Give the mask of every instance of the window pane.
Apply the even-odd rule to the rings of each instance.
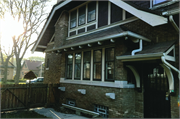
[[[166,1],[168,0],[153,0],[153,5]]]
[[[101,79],[101,63],[94,63],[94,79]]]
[[[81,53],[77,53],[76,55],[75,53],[75,63],[81,63]]]
[[[72,28],[76,27],[76,23],[77,15],[77,10],[76,10],[72,12],[71,13],[70,26],[70,28]]]
[[[84,52],[84,62],[90,62],[91,58],[91,52],[89,50],[88,52]]]
[[[94,62],[101,62],[101,50],[97,50],[95,51],[94,52]]]
[[[72,65],[68,64],[70,65],[67,65],[67,78],[72,78]]]
[[[114,62],[107,62],[106,65],[106,79],[114,79]]]
[[[83,77],[86,81],[86,79],[90,80],[90,69],[91,65],[90,64],[91,57],[91,53],[89,50],[88,52],[84,52],[84,61],[83,65],[84,64],[83,69],[83,71],[84,69],[83,74],[84,72]]]
[[[75,77],[76,79],[80,79],[81,67],[81,65],[79,64],[75,64]]]
[[[113,61],[114,59],[114,48],[108,48],[110,49],[106,49],[106,61]]]
[[[96,19],[96,2],[92,2],[88,4],[88,22],[92,21]]]
[[[80,80],[81,66],[81,53],[76,53],[75,56],[75,74],[74,75],[75,79],[79,79]]]
[[[73,59],[73,55],[71,54],[69,54],[68,57],[68,64],[72,64]]]
[[[86,79],[90,79],[90,63],[84,63],[84,78]]]
[[[83,8],[82,6],[79,10],[79,20],[78,24],[80,25],[85,24],[85,5]]]

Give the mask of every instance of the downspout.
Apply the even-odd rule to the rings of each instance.
[[[178,33],[179,35],[179,30],[180,32],[179,28],[175,22],[172,15],[170,15],[169,18],[169,20],[175,29]]]
[[[142,51],[143,46],[142,45],[142,38],[139,42],[139,49],[136,49],[131,52],[131,55],[134,56],[135,54],[136,53]]]
[[[162,57],[161,55],[161,59],[163,63],[178,73],[178,77],[180,81],[180,71],[175,67],[169,63],[165,60],[165,56],[164,52]]]

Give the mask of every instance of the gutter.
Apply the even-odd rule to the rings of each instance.
[[[175,29],[178,33],[178,35],[180,31],[179,28],[175,22],[172,15],[170,15],[169,18],[169,20]]]
[[[163,56],[161,58],[162,62],[167,66],[169,67],[178,73],[178,77],[180,81],[180,71],[175,67],[166,61],[165,57],[165,53],[163,53]]]
[[[112,35],[104,37],[102,37],[86,41],[80,42],[81,43],[76,43],[68,45],[67,45],[60,47],[48,50],[45,50],[45,52],[48,52],[58,50],[64,49],[72,47],[75,47],[79,46],[93,43],[102,41],[107,40],[114,39],[115,38],[127,36],[130,36],[135,38],[144,40],[148,42],[151,42],[151,40],[145,37],[129,31],[125,31],[119,34]]]
[[[131,55],[134,56],[135,54],[136,53],[142,51],[143,48],[142,41],[141,39],[139,42],[139,49],[136,49],[132,51]]]

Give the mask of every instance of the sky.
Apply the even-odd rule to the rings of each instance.
[[[10,48],[11,48],[13,43],[12,42],[12,38],[10,38],[14,35],[19,34],[23,32],[23,27],[21,23],[19,23],[15,20],[13,20],[11,16],[9,15],[11,14],[5,13],[5,17],[4,19],[0,19],[0,43],[2,47],[3,48],[8,52]],[[27,58],[33,56],[45,57],[45,53],[38,52],[34,52],[32,55],[32,52],[29,50],[31,50],[33,46],[29,48],[26,53],[24,57],[25,58]],[[51,13],[50,12],[54,4],[56,4],[57,0],[51,0],[50,4],[48,4],[47,11],[47,12]],[[36,40],[37,39],[37,35],[33,35],[35,36],[32,36],[32,42]],[[42,23],[40,27],[43,28],[45,22],[43,23]],[[39,32],[43,29],[40,29],[41,30],[37,32],[41,33]]]

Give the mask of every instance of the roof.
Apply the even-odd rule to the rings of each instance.
[[[63,10],[67,10],[67,11],[87,1],[78,1],[66,0],[66,1],[59,3],[53,6],[53,7],[47,19],[45,24],[44,25],[43,29],[41,31],[40,35],[39,35],[35,44],[31,50],[33,52],[35,51],[38,45],[47,46],[48,41],[50,40],[53,35],[55,31],[54,24],[55,26],[56,22],[58,19]],[[153,26],[159,25],[162,24],[167,23],[167,18],[165,18],[161,16],[145,11],[135,8],[135,7],[120,0],[117,1],[113,0],[108,0],[111,2],[115,4],[123,9],[124,9],[130,13],[134,15],[140,19]],[[149,18],[150,16],[151,18],[150,20]],[[147,17],[148,16],[148,19]]]
[[[134,60],[135,61],[149,59],[159,59],[162,55],[163,57],[163,53],[164,53],[176,42],[174,41],[166,41],[168,42],[156,43],[158,44],[149,45],[143,48],[143,50],[139,52],[134,55],[131,55],[131,52],[127,52],[120,56],[115,57],[120,60],[126,61],[130,61]]]
[[[26,63],[28,69],[31,70],[38,70],[37,67],[43,63],[41,61],[37,61],[25,60],[24,63]]]
[[[111,39],[114,39],[119,37],[123,37],[127,36],[135,38],[142,38],[140,39],[150,42],[152,41],[150,40],[149,39],[137,34],[130,31],[127,31],[123,30],[120,26],[116,26],[108,29],[107,29],[96,32],[86,35],[75,38],[74,38],[72,42],[67,44],[67,45],[62,46],[53,48],[54,49],[47,49],[46,52],[51,51],[59,50],[68,48],[80,46],[90,44],[99,42]]]

